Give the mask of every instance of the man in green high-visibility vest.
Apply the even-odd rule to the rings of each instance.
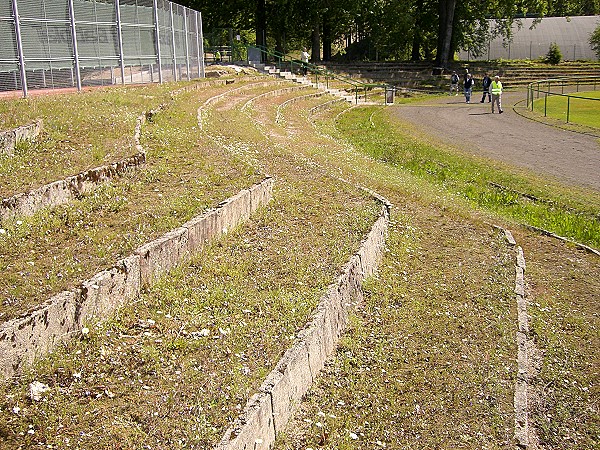
[[[501,115],[503,112],[501,104],[502,89],[502,85],[497,74],[491,84],[492,101],[491,105],[492,109],[492,113],[494,113],[494,107],[497,103],[498,110]]]

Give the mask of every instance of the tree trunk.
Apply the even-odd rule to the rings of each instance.
[[[267,46],[266,37],[266,0],[256,0],[256,10],[255,14],[256,28],[256,42],[257,46]]]
[[[423,36],[421,33],[421,15],[418,13],[417,19],[415,23],[415,29],[413,37],[412,48],[410,59],[412,61],[421,61],[421,43],[423,40]]]
[[[323,22],[323,61],[330,61],[332,56],[332,45],[331,26],[329,17],[324,17]]]
[[[320,28],[320,23],[318,15],[315,14],[313,21],[313,29],[311,38],[312,42],[312,49],[311,62],[315,63],[321,61],[320,52],[320,45],[321,41]]]
[[[453,28],[454,14],[457,0],[439,0],[439,27],[438,44],[436,60],[436,65],[439,67],[446,67],[450,58],[451,45],[453,34]]]

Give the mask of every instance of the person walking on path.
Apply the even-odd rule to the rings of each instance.
[[[458,74],[454,70],[451,76],[450,92],[450,95],[452,95],[452,92],[455,91],[455,96],[458,96],[459,88],[458,89],[459,78]]]
[[[503,112],[501,104],[502,89],[502,84],[497,74],[491,84],[492,103],[491,106],[493,115],[494,111],[494,106],[497,105],[499,114],[502,114]]]
[[[485,102],[486,94],[488,97],[488,102],[491,102],[492,100],[490,91],[490,87],[492,82],[491,78],[486,73],[483,78],[482,82],[483,94],[482,98],[480,102],[483,103]]]
[[[303,75],[307,75],[307,67],[309,59],[309,55],[306,48],[304,47],[302,50],[301,56],[302,66]]]
[[[468,73],[464,82],[464,93],[466,101],[466,103],[470,103],[470,101],[474,84],[474,80],[472,76],[473,75],[469,73],[469,75]]]

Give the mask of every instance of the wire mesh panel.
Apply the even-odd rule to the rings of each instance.
[[[203,61],[198,58],[202,39],[197,12],[165,0],[3,0],[0,4],[0,34],[3,44],[0,48],[0,90],[22,90],[25,96],[28,89],[53,88],[72,86],[153,82],[197,78],[203,71]]]
[[[198,13],[194,10],[186,9],[187,34],[188,48],[189,55],[190,77],[193,78],[200,76],[200,40],[196,38],[200,36],[198,17]]]
[[[589,37],[600,22],[600,16],[578,16],[576,17],[550,17],[542,19],[539,23],[534,23],[535,19],[528,18],[516,20],[512,27],[512,39],[506,43],[501,36],[489,40],[482,48],[465,50],[458,53],[461,60],[526,59],[531,60],[546,57],[551,44],[556,43],[561,51],[564,60],[594,60],[596,56],[589,43]],[[489,25],[494,29],[494,20]]]
[[[174,61],[177,74],[177,80],[179,80],[187,78],[186,60],[187,56],[185,22],[185,9],[183,6],[172,4],[172,11],[173,17],[172,19],[175,51],[175,56]]]
[[[157,3],[158,27],[160,31],[160,40],[161,58],[160,63],[163,75],[163,80],[167,81],[171,81],[175,80],[175,65],[174,61],[175,57],[174,48],[175,44],[172,30],[171,13],[171,3],[165,0],[159,0]]]
[[[19,62],[15,32],[14,23],[12,16],[12,10],[9,2],[0,2],[0,36],[2,36],[2,45],[0,45],[0,90],[22,90],[19,72]]]

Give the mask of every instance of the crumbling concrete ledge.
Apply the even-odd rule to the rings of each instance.
[[[353,255],[336,282],[329,286],[322,297],[308,325],[299,333],[295,345],[287,350],[272,372],[268,375],[257,392],[248,401],[242,413],[226,431],[214,450],[266,450],[272,448],[276,438],[282,431],[304,396],[324,366],[326,360],[334,351],[338,341],[347,325],[349,308],[362,300],[362,283],[365,278],[373,274],[382,257],[388,227],[391,204],[379,196],[374,196],[383,203],[379,216],[357,253]]]
[[[5,154],[11,156],[14,154],[15,147],[19,142],[26,141],[34,141],[43,129],[43,122],[40,118],[37,121],[31,124],[22,126],[11,130],[0,132],[0,154]]]
[[[276,110],[276,115],[275,122],[280,123],[283,119],[283,115],[282,110],[292,103],[310,98],[315,98],[320,97],[326,94],[326,92],[321,91],[317,92],[300,96],[297,96],[287,100],[279,105]],[[309,113],[310,115],[310,110]]]
[[[509,245],[516,249],[515,266],[515,292],[517,311],[517,330],[516,334],[517,350],[517,375],[515,383],[514,403],[515,419],[514,435],[518,448],[527,449],[533,449],[537,448],[538,439],[536,430],[529,421],[529,413],[531,409],[530,398],[531,382],[535,371],[533,367],[532,357],[537,351],[534,340],[529,331],[529,318],[527,310],[527,299],[525,277],[526,265],[523,250],[517,243],[510,231],[498,226],[494,227],[503,232]]]
[[[122,160],[111,164],[90,169],[73,176],[47,184],[29,192],[17,194],[11,197],[3,199],[0,203],[0,221],[11,219],[21,216],[31,216],[41,209],[53,207],[68,203],[74,198],[78,198],[95,188],[99,185],[119,176],[130,170],[136,169],[146,162],[146,153],[140,144],[141,127],[146,120],[153,112],[143,114],[137,118],[134,134],[134,142],[137,153]]]
[[[82,329],[86,323],[105,318],[119,307],[139,296],[141,288],[150,284],[167,271],[200,250],[209,241],[233,228],[250,217],[251,213],[271,200],[274,181],[270,176],[262,181],[226,200],[213,209],[193,218],[180,227],[137,249],[134,254],[118,262],[112,267],[97,274],[73,290],[59,293],[31,312],[0,325],[0,376],[7,378],[20,373],[27,366]]]

